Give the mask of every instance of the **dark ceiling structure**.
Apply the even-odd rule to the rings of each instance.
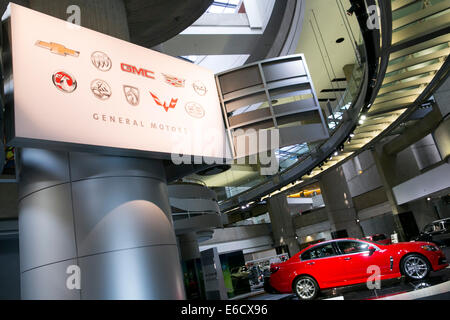
[[[171,0],[167,1],[161,0],[124,0],[127,14],[128,25],[131,42],[149,48],[153,47],[175,36],[194,23],[207,9],[213,1],[211,0]],[[4,12],[9,2],[13,2],[27,7],[31,6],[37,10],[44,12],[50,12],[44,8],[51,6],[52,1],[46,0],[0,0],[0,11]],[[57,0],[67,2],[67,6],[78,5],[82,8],[87,6],[95,8],[95,4],[97,0]],[[64,12],[54,14],[59,17],[66,15],[69,16]],[[63,9],[63,6],[58,7]]]

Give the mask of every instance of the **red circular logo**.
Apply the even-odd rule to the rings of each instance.
[[[60,71],[55,73],[52,77],[53,83],[59,90],[67,93],[71,93],[75,91],[77,87],[77,82],[74,77],[67,73],[63,71]]]

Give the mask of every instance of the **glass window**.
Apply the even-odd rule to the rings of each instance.
[[[372,241],[376,241],[385,240],[386,238],[387,237],[383,234],[378,234],[380,235],[375,235],[372,237]]]
[[[429,233],[433,232],[434,230],[433,225],[431,224],[427,225],[424,227],[424,232]]]
[[[329,243],[327,244],[319,245],[307,251],[301,255],[301,260],[307,260],[321,258],[328,257],[336,255],[336,253],[332,244],[333,243]]]
[[[435,232],[439,232],[443,230],[443,224],[441,222],[438,222],[434,223],[434,230]]]
[[[239,9],[240,5],[240,0],[224,0],[220,1],[213,1],[213,2],[209,8],[208,7],[207,13],[237,13]]]
[[[337,243],[340,250],[343,254],[349,254],[369,251],[369,244],[364,242],[352,241],[338,241]]]
[[[444,229],[448,231],[449,229],[450,231],[450,220],[447,220],[443,221],[443,223]]]

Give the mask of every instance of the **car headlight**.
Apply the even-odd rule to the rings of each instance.
[[[437,246],[431,245],[425,245],[421,246],[421,248],[427,251],[439,251],[439,248]]]

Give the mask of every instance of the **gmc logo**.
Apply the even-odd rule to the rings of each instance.
[[[121,67],[122,71],[138,75],[152,79],[155,79],[153,71],[150,71],[142,68],[138,69],[137,68],[137,67],[123,63],[121,63]]]

